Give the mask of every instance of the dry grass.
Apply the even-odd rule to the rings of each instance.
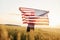
[[[47,28],[43,28],[35,29],[33,33],[32,29],[31,31],[27,33],[26,30],[26,28],[24,27],[13,25],[0,25],[0,40],[60,40],[60,29],[56,29],[52,28],[53,29]]]

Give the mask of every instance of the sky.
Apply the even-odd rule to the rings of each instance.
[[[49,25],[52,26],[60,25],[60,0],[0,0],[0,24],[11,24],[22,25],[22,23],[21,12],[19,11],[19,7],[25,7],[38,9],[43,10],[49,11],[49,15],[48,13],[49,17]]]

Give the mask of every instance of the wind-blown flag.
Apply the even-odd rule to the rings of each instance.
[[[48,12],[49,11],[35,9],[30,8],[20,7],[19,9],[22,13],[22,18],[23,24],[33,23],[37,25],[49,25]]]

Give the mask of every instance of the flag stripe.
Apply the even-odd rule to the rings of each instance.
[[[26,10],[28,11],[24,10],[23,9],[22,13],[27,13],[30,12],[28,13],[33,12],[35,11],[31,10]]]
[[[37,18],[44,19],[46,19],[44,18],[48,19],[48,16],[26,16],[23,14],[22,13],[22,18],[27,18],[31,17],[37,19]]]
[[[32,23],[36,24],[37,25],[48,25],[50,23],[46,22],[23,22],[23,24]]]
[[[24,11],[35,11],[33,9],[29,8],[20,7],[19,10]]]
[[[35,15],[34,12],[29,13],[31,12],[24,13],[26,12],[22,13],[22,15],[27,16],[34,16]]]
[[[35,22],[49,22],[48,19],[27,19],[23,19],[23,21],[30,21],[28,20],[34,21],[35,20]]]

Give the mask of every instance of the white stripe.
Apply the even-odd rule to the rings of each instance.
[[[26,12],[26,13],[31,12],[36,12],[32,10],[28,10],[26,11],[26,10],[22,10],[22,12]]]
[[[34,22],[24,21],[22,22],[33,23],[50,23],[48,22]]]
[[[27,22],[24,24],[31,23],[35,23],[37,25],[49,25],[49,23],[47,22],[42,22],[44,23],[40,22]],[[24,23],[24,22],[23,21],[23,23]]]
[[[44,20],[40,19],[41,20],[35,20],[36,23],[37,22],[49,22],[49,20],[48,19]],[[24,18],[24,21],[29,21],[29,20],[25,20]],[[34,20],[30,20],[32,21],[34,21]]]

